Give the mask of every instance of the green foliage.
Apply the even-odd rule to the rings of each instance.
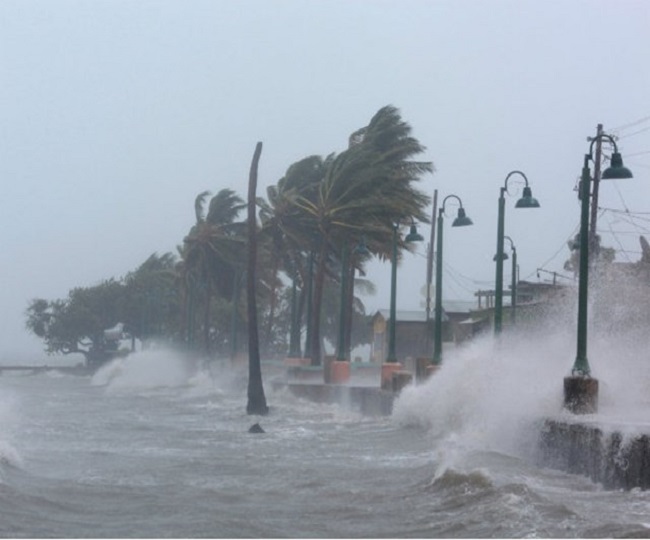
[[[246,252],[246,234],[245,223],[236,219],[245,206],[243,200],[230,189],[222,189],[209,202],[207,216],[203,211],[209,192],[203,192],[196,197],[195,204],[196,222],[184,239],[180,252],[182,260],[178,267],[181,304],[180,310],[182,339],[191,347],[200,342],[204,352],[208,353],[212,350],[214,334],[212,303],[217,296],[222,299],[231,299],[236,287],[240,286],[238,279],[244,267]]]
[[[71,291],[67,299],[50,301],[39,299],[33,300],[27,308],[27,329],[44,340],[47,352],[51,354],[58,353],[66,354],[81,353],[87,356],[92,351],[98,351],[104,349],[104,330],[114,326],[118,323],[123,295],[123,285],[115,280],[108,280],[94,287],[76,288]]]
[[[409,225],[411,220],[429,222],[425,211],[430,199],[426,194],[416,189],[414,184],[422,174],[434,170],[431,162],[413,161],[413,157],[423,152],[424,148],[411,134],[411,127],[403,121],[395,107],[387,106],[378,111],[367,126],[357,131],[350,137],[350,147],[339,155],[332,154],[324,159],[312,156],[293,165],[271,193],[270,206],[276,213],[274,217],[266,216],[266,221],[274,230],[274,242],[279,243],[277,236],[283,236],[284,247],[294,252],[291,260],[296,267],[300,260],[305,284],[305,262],[308,252],[315,252],[317,265],[314,283],[314,299],[311,317],[314,331],[310,349],[315,364],[320,363],[320,321],[325,281],[337,279],[337,264],[345,245],[354,245],[364,237],[371,252],[382,258],[387,258],[391,252],[393,224],[397,223]],[[357,257],[352,262],[361,270],[365,259]],[[288,264],[286,269],[290,276],[294,274]],[[405,249],[406,245],[400,240],[399,249]]]
[[[159,257],[154,254],[134,272],[129,274],[122,280],[109,279],[91,287],[78,287],[71,290],[67,298],[54,300],[36,299],[31,301],[27,309],[26,328],[44,341],[46,350],[50,354],[62,354],[81,353],[89,360],[104,356],[117,345],[105,337],[104,331],[122,323],[125,331],[135,338],[145,339],[151,337],[155,328],[168,335],[172,333],[177,310],[173,269],[175,260],[170,253]]]
[[[341,272],[362,275],[369,257],[390,258],[393,224],[409,225],[412,220],[428,222],[425,210],[430,198],[414,185],[424,173],[433,171],[432,163],[412,159],[425,149],[411,134],[411,128],[392,105],[378,110],[368,124],[350,135],[348,148],[339,154],[311,155],[292,164],[276,185],[267,188],[267,199],[257,198],[260,223],[256,270],[258,318],[263,331],[260,345],[266,356],[286,355],[291,314],[290,291],[281,278],[297,279],[301,295],[299,311],[305,309],[309,257],[315,260],[312,314],[314,335],[311,343],[320,343],[320,317],[323,312],[323,335],[334,344],[337,336]],[[180,261],[171,254],[151,255],[142,265],[119,280],[110,279],[94,287],[74,288],[64,300],[34,299],[27,309],[27,329],[43,340],[49,353],[88,352],[105,348],[103,331],[121,321],[130,336],[144,340],[155,337],[180,340],[192,347],[198,345],[207,353],[226,354],[234,342],[246,343],[243,334],[247,331],[246,294],[243,277],[247,259],[247,223],[239,218],[246,204],[233,190],[225,188],[212,197],[206,190],[194,198],[195,221],[179,248]],[[352,347],[369,339],[363,306],[358,298],[350,298],[348,312],[352,317]],[[372,255],[360,255],[351,250],[363,237]],[[350,249],[349,268],[341,268],[342,249]],[[400,238],[397,250],[409,249]],[[313,353],[319,355],[320,344]]]
[[[139,267],[124,278],[124,293],[120,320],[125,324],[125,330],[131,335],[142,340],[165,337],[169,339],[178,339],[179,330],[178,323],[180,311],[177,284],[176,266],[177,262],[175,257],[170,252],[160,256],[153,254]]]

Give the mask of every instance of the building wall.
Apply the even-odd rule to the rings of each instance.
[[[395,328],[395,335],[396,343],[395,350],[398,361],[402,361],[408,357],[414,358],[432,355],[433,333],[433,324],[424,322],[403,322],[397,321]],[[387,321],[381,317],[376,317],[373,324],[373,344],[371,354],[371,361],[381,363],[385,361],[388,351],[388,328]]]

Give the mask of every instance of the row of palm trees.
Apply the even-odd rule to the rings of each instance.
[[[321,315],[324,293],[328,283],[338,283],[345,272],[349,286],[346,310],[351,315],[354,296],[351,291],[356,273],[364,275],[364,267],[373,255],[383,260],[391,258],[394,224],[409,226],[414,221],[429,222],[425,212],[431,198],[415,186],[422,175],[433,170],[432,162],[414,160],[426,149],[411,134],[412,129],[394,106],[380,108],[366,126],[350,135],[348,148],[340,153],[326,156],[309,156],[291,165],[277,183],[267,189],[266,198],[257,197],[258,218],[257,293],[267,311],[264,337],[271,340],[279,299],[287,297],[284,278],[288,278],[299,292],[296,308],[301,325],[307,329],[304,356],[310,357],[313,365],[320,365],[322,356]],[[200,193],[195,201],[196,221],[179,248],[181,259],[178,265],[185,335],[191,340],[196,334],[197,321],[206,349],[210,342],[212,300],[217,297],[231,300],[236,308],[241,303],[242,276],[246,269],[247,245],[246,220],[239,217],[247,205],[233,190],[223,189],[208,201],[209,192]],[[368,251],[362,254],[352,248],[363,240]],[[398,252],[409,247],[399,238]],[[349,349],[349,331],[345,338]]]

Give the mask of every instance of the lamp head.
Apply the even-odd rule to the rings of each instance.
[[[409,243],[411,242],[422,241],[424,240],[423,236],[421,235],[417,232],[417,228],[415,224],[410,225],[410,231],[408,235],[406,236],[405,241],[405,242]]]
[[[354,249],[354,253],[357,255],[363,256],[367,256],[371,255],[371,253],[367,246],[365,239],[365,237],[362,237],[358,244]]]
[[[501,260],[508,260],[509,258],[508,254],[504,252],[502,252],[501,255]],[[496,253],[493,257],[493,261],[497,261],[498,258]]]
[[[452,227],[468,226],[473,224],[472,220],[466,216],[465,210],[462,206],[458,210],[458,214],[452,223]]]
[[[539,202],[532,196],[532,191],[529,186],[525,186],[523,190],[522,196],[517,202],[515,206],[517,208],[539,208],[540,206]]]
[[[604,179],[628,179],[633,177],[632,172],[628,168],[624,166],[621,154],[618,152],[613,152],[611,159],[610,166],[602,173],[601,178]]]

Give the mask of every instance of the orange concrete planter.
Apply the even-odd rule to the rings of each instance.
[[[232,367],[237,368],[244,367],[248,365],[248,355],[249,354],[240,352],[235,357],[230,359],[231,365]]]
[[[330,363],[330,384],[343,384],[348,382],[350,378],[350,361],[341,361],[335,360]]]
[[[392,389],[394,393],[399,393],[406,386],[412,383],[413,379],[413,374],[408,371],[396,371],[392,373]]]
[[[417,357],[416,360],[415,373],[415,377],[417,381],[425,380],[428,376],[427,372],[427,368],[431,363],[431,359],[428,357]]]
[[[393,372],[400,371],[403,369],[402,364],[395,362],[396,363],[389,362],[387,363],[383,363],[381,369],[381,373],[380,388],[383,390],[392,390],[392,382]]]
[[[286,367],[297,367],[308,366],[311,364],[311,360],[309,358],[295,357],[285,357],[282,364]]]
[[[425,379],[427,379],[431,376],[435,374],[440,368],[440,365],[435,365],[431,364],[426,367],[425,375]]]

